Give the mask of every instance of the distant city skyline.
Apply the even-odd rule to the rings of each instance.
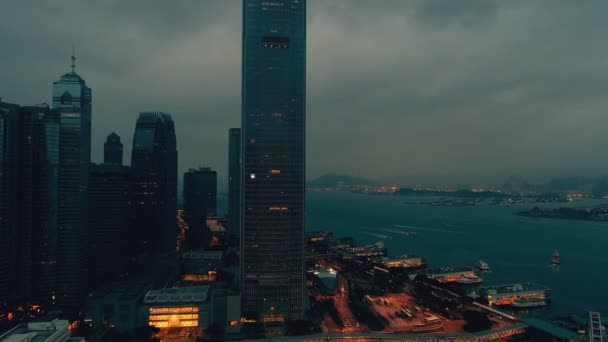
[[[371,178],[401,178],[454,184],[479,181],[498,184],[511,175],[541,178],[574,175],[602,175],[608,167],[608,161],[593,154],[608,145],[605,90],[608,83],[603,33],[608,28],[602,15],[608,4],[600,1],[579,2],[523,1],[460,1],[445,5],[443,1],[390,1],[314,0],[309,2],[308,144],[308,178],[331,172]],[[79,72],[95,90],[92,145],[92,161],[101,163],[104,139],[112,130],[123,137],[124,151],[131,151],[132,131],[139,111],[165,111],[173,114],[180,153],[179,174],[197,165],[210,165],[217,169],[220,189],[225,189],[227,166],[225,130],[240,125],[240,67],[241,5],[239,1],[183,1],[176,5],[157,1],[142,6],[139,2],[86,4],[73,1],[30,5],[21,1],[8,1],[2,14],[0,37],[8,49],[3,49],[0,77],[14,81],[0,85],[0,95],[4,101],[26,105],[51,101],[47,90],[52,82],[69,67],[72,43],[75,44]],[[55,19],[51,27],[45,24],[49,12]],[[19,23],[22,17],[33,19],[26,27]],[[103,22],[107,29],[97,30]]]

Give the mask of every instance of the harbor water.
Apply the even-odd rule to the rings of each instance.
[[[608,312],[608,291],[604,291],[608,283],[608,222],[596,222],[531,218],[514,215],[518,211],[531,208],[534,204],[510,205],[493,205],[488,202],[477,203],[473,206],[435,206],[427,203],[437,198],[354,194],[347,192],[307,192],[306,225],[308,231],[324,230],[333,232],[336,237],[353,237],[359,245],[383,241],[390,255],[413,254],[426,257],[429,267],[458,266],[474,266],[478,260],[483,259],[492,267],[493,272],[481,274],[486,284],[504,284],[529,281],[551,288],[553,301],[548,308],[532,310],[529,314],[550,317],[558,314],[581,313],[590,310]],[[542,208],[563,206],[582,207],[598,205],[599,201],[586,200],[571,203],[539,204]],[[553,250],[559,250],[562,264],[555,268],[550,264]]]

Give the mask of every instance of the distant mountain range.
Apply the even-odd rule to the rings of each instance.
[[[522,177],[512,176],[506,180],[505,184],[495,189],[503,192],[504,194],[538,195],[549,194],[557,196],[572,192],[579,192],[593,195],[598,198],[608,196],[608,177],[588,178],[578,178],[574,177],[566,178],[554,178],[543,184],[536,184],[530,183]],[[347,175],[334,173],[328,173],[307,182],[307,188],[321,188],[348,187],[354,185],[374,186],[394,183],[387,180],[375,180]],[[404,187],[401,194],[406,194],[414,190]],[[489,191],[486,195],[491,196],[498,195]],[[464,192],[459,195],[467,196]],[[467,190],[465,186],[460,190]],[[429,191],[429,195],[434,191]]]

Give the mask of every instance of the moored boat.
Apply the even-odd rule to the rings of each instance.
[[[491,266],[490,268],[489,264],[482,260],[479,260],[476,265],[477,268],[482,271],[489,271],[491,270]]]
[[[547,306],[547,301],[538,299],[534,299],[530,298],[532,299],[521,299],[514,301],[511,305],[512,307],[521,308],[527,308],[536,307]]]
[[[456,282],[460,284],[479,284],[483,282],[483,279],[477,276],[467,275],[462,277],[458,280]]]

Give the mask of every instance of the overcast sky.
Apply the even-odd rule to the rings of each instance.
[[[514,174],[538,178],[574,175],[608,175],[608,46],[606,42],[608,1],[514,0],[308,0],[307,170],[309,179],[330,171],[374,178],[399,178],[411,182],[499,182]],[[76,43],[77,71],[93,90],[93,161],[101,161],[104,136],[115,130],[125,143],[125,161],[129,163],[134,126],[139,111],[164,111],[172,114],[176,125],[180,171],[200,165],[211,165],[226,179],[228,128],[240,126],[241,0],[112,0],[92,1],[70,0],[2,0],[0,10],[0,96],[5,101],[26,105],[50,101],[52,82],[69,70],[71,44]]]

